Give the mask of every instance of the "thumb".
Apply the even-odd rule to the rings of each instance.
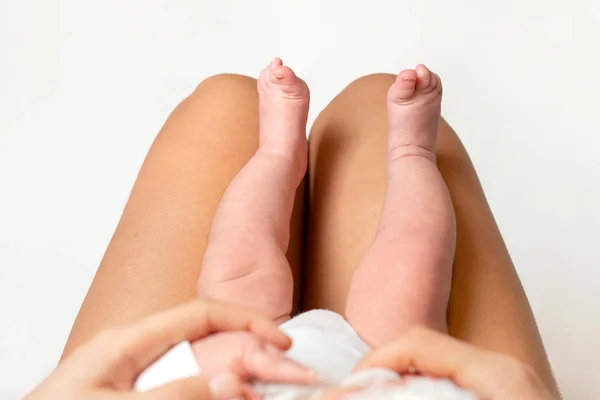
[[[199,376],[178,380],[162,386],[147,392],[141,393],[134,399],[139,400],[161,400],[165,399],[176,400],[228,400],[234,398],[244,398],[244,387],[238,376],[232,373],[225,373],[216,376],[209,381],[204,376]]]

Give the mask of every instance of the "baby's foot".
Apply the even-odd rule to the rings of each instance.
[[[435,149],[441,109],[442,85],[439,76],[423,65],[419,65],[413,70],[404,70],[397,76],[396,80],[389,90],[387,97],[388,111],[388,151],[390,162],[406,156],[424,156],[435,162]]]
[[[296,76],[294,72],[288,67],[283,65],[281,59],[275,58],[261,73],[258,80],[259,103],[260,141],[259,151],[282,156],[295,164],[298,181],[304,176],[307,165],[307,152],[306,127],[310,96],[309,90],[305,82]]]

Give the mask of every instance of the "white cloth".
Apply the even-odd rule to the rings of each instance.
[[[335,312],[324,310],[313,310],[301,314],[279,326],[293,341],[292,347],[287,353],[288,357],[301,364],[310,368],[329,380],[335,382],[340,382],[351,374],[352,368],[370,351],[370,347],[363,341],[345,319]]]
[[[200,369],[196,361],[193,351],[189,342],[181,342],[144,371],[138,378],[135,385],[135,390],[140,392],[147,391],[173,381],[199,375]]]
[[[356,364],[371,349],[339,314],[325,310],[313,310],[299,315],[279,327],[293,339],[293,345],[287,354],[291,359],[316,371],[324,378],[319,386],[309,386],[263,383],[258,383],[253,386],[267,400],[295,400],[316,398],[328,388],[336,386],[365,388],[362,392],[352,394],[345,397],[353,400],[368,399],[419,400],[477,400],[474,395],[459,388],[450,381],[423,377],[406,377],[401,384],[390,387],[389,383],[399,382],[401,378],[397,373],[383,369],[375,369],[352,374],[352,370]],[[136,390],[145,391],[177,379],[198,375],[200,371],[189,343],[185,342],[178,345],[141,374],[136,383]]]

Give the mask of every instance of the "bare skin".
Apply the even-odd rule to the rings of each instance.
[[[62,358],[103,329],[129,323],[196,298],[198,277],[208,241],[212,220],[222,196],[234,177],[255,153],[259,142],[259,112],[256,80],[238,75],[218,75],[203,81],[192,94],[175,109],[157,136],[141,169],[119,223],[77,317]],[[304,214],[304,184],[298,189],[291,222],[290,239],[287,257],[296,285],[301,281]],[[297,296],[294,310],[299,309]]]
[[[258,78],[260,139],[258,150],[234,178],[225,193],[215,215],[198,283],[198,296],[251,307],[279,323],[289,320],[292,312],[293,294],[293,276],[285,254],[289,245],[290,223],[296,190],[305,175],[307,164],[306,126],[309,103],[309,91],[307,85],[288,67],[283,65],[281,59],[274,59]],[[307,371],[294,363],[273,347],[263,346],[256,337],[242,333],[227,333],[194,343],[193,348],[202,371],[210,376],[215,376],[226,371],[235,372],[243,377],[272,381],[286,371],[300,382],[312,379]]]
[[[454,214],[448,190],[436,165],[435,151],[440,117],[442,90],[441,79],[422,64],[414,70],[405,70],[400,73],[388,92],[387,187],[375,238],[355,269],[347,297],[346,317],[359,334],[371,345],[377,346],[397,337],[413,325],[424,325],[447,333],[446,314],[450,289],[456,236]]]
[[[364,339],[375,346],[397,337],[413,325],[425,325],[447,332],[446,313],[450,288],[455,241],[454,215],[448,190],[435,164],[435,154],[442,93],[440,78],[420,64],[416,69],[402,71],[388,92],[388,176],[387,191],[376,237],[355,271],[348,299],[346,315],[350,323]],[[289,320],[292,306],[292,275],[285,256],[289,238],[289,226],[295,191],[305,172],[307,156],[305,133],[309,100],[308,87],[277,58],[261,74],[258,81],[260,112],[260,144],[256,153],[235,177],[225,193],[213,221],[209,242],[198,283],[198,295],[240,305],[249,305],[278,322]],[[260,357],[261,346],[253,344],[252,337],[233,334],[194,344],[194,349],[202,370],[214,374],[222,372],[215,365],[230,366],[240,345],[247,354],[243,359],[255,357],[272,361],[261,365],[263,373],[274,373],[280,368],[275,361],[283,359],[278,354],[266,352]]]
[[[214,302],[196,300],[161,313],[157,313],[133,324],[128,324],[122,327],[104,330],[66,358],[25,400],[53,399],[70,400],[127,399],[149,400],[163,399],[178,400],[201,399],[223,400],[235,398],[258,399],[257,395],[234,374],[228,373],[208,381],[206,376],[197,376],[178,380],[142,393],[135,393],[135,384],[140,374],[158,358],[166,353],[175,344],[184,341],[194,341],[218,332],[245,332],[260,338],[267,344],[280,351],[288,349],[292,344],[289,338],[268,318],[241,308]]]
[[[233,178],[256,151],[258,144],[258,98],[255,80],[235,75],[222,75],[208,79],[173,112],[150,150],[119,224],[76,321],[63,356],[87,341],[100,330],[143,317],[192,299],[196,294],[195,286],[208,240],[210,226],[219,201]],[[385,95],[396,76],[381,74],[360,78],[337,96],[318,118],[311,133],[309,159],[310,186],[306,261],[305,309],[320,307],[343,313],[354,267],[373,239],[377,228],[386,184],[386,157],[387,117]],[[436,152],[438,166],[452,196],[457,222],[457,246],[449,314],[450,333],[478,346],[512,355],[533,367],[550,387],[555,387],[535,322],[520,283],[488,206],[467,153],[452,129],[442,120]],[[296,285],[300,282],[299,268],[302,263],[302,188],[301,184],[292,216],[288,257]]]
[[[387,109],[386,94],[397,76],[389,74],[375,74],[359,78],[342,91],[321,113],[312,127],[309,143],[309,193],[304,290],[305,294],[304,309],[325,308],[344,313],[350,283],[355,267],[375,236],[386,187]],[[451,195],[456,218],[457,239],[448,315],[449,333],[453,336],[485,349],[513,356],[533,367],[553,393],[558,392],[534,318],[520,281],[488,204],[475,170],[466,150],[456,134],[445,120],[441,119],[436,150],[437,164]]]
[[[198,295],[254,308],[278,322],[289,320],[292,312],[293,275],[285,255],[289,244],[290,224],[296,189],[304,177],[307,165],[306,125],[309,105],[309,90],[305,83],[297,77],[289,67],[283,66],[281,59],[275,59],[261,74],[258,81],[260,138],[258,150],[232,181],[225,193],[214,217],[207,248],[198,282]]]

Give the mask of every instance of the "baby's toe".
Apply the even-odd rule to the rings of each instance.
[[[278,57],[275,57],[270,63],[267,68],[270,69],[276,68],[277,67],[283,65],[283,61]]]
[[[416,90],[419,91],[424,91],[430,89],[432,85],[434,79],[433,74],[425,65],[419,64],[415,69],[417,75],[417,79]]]
[[[298,79],[293,71],[289,67],[285,66],[277,66],[273,68],[270,68],[271,74],[271,82],[284,85],[290,85],[295,83]]]
[[[395,81],[391,87],[388,93],[388,100],[393,102],[400,101],[404,101],[410,99],[413,95],[415,91],[415,87],[417,80],[417,73],[413,70],[404,70],[398,74]]]
[[[271,84],[277,85],[284,95],[289,98],[294,98],[303,99],[308,97],[309,93],[308,87],[304,81],[297,77],[295,73],[287,66],[279,66],[271,69]]]
[[[271,70],[267,67],[268,68],[263,69],[260,73],[257,81],[260,89],[262,89],[266,88],[269,83],[271,79]]]
[[[272,83],[277,83],[277,80],[274,71],[281,67],[283,63],[281,59],[276,57],[262,70],[259,76],[258,81],[260,86],[264,88],[268,87]]]
[[[434,82],[432,85],[432,90],[435,90],[439,92],[440,94],[442,91],[442,83],[441,79],[438,74],[434,73],[433,74]]]

